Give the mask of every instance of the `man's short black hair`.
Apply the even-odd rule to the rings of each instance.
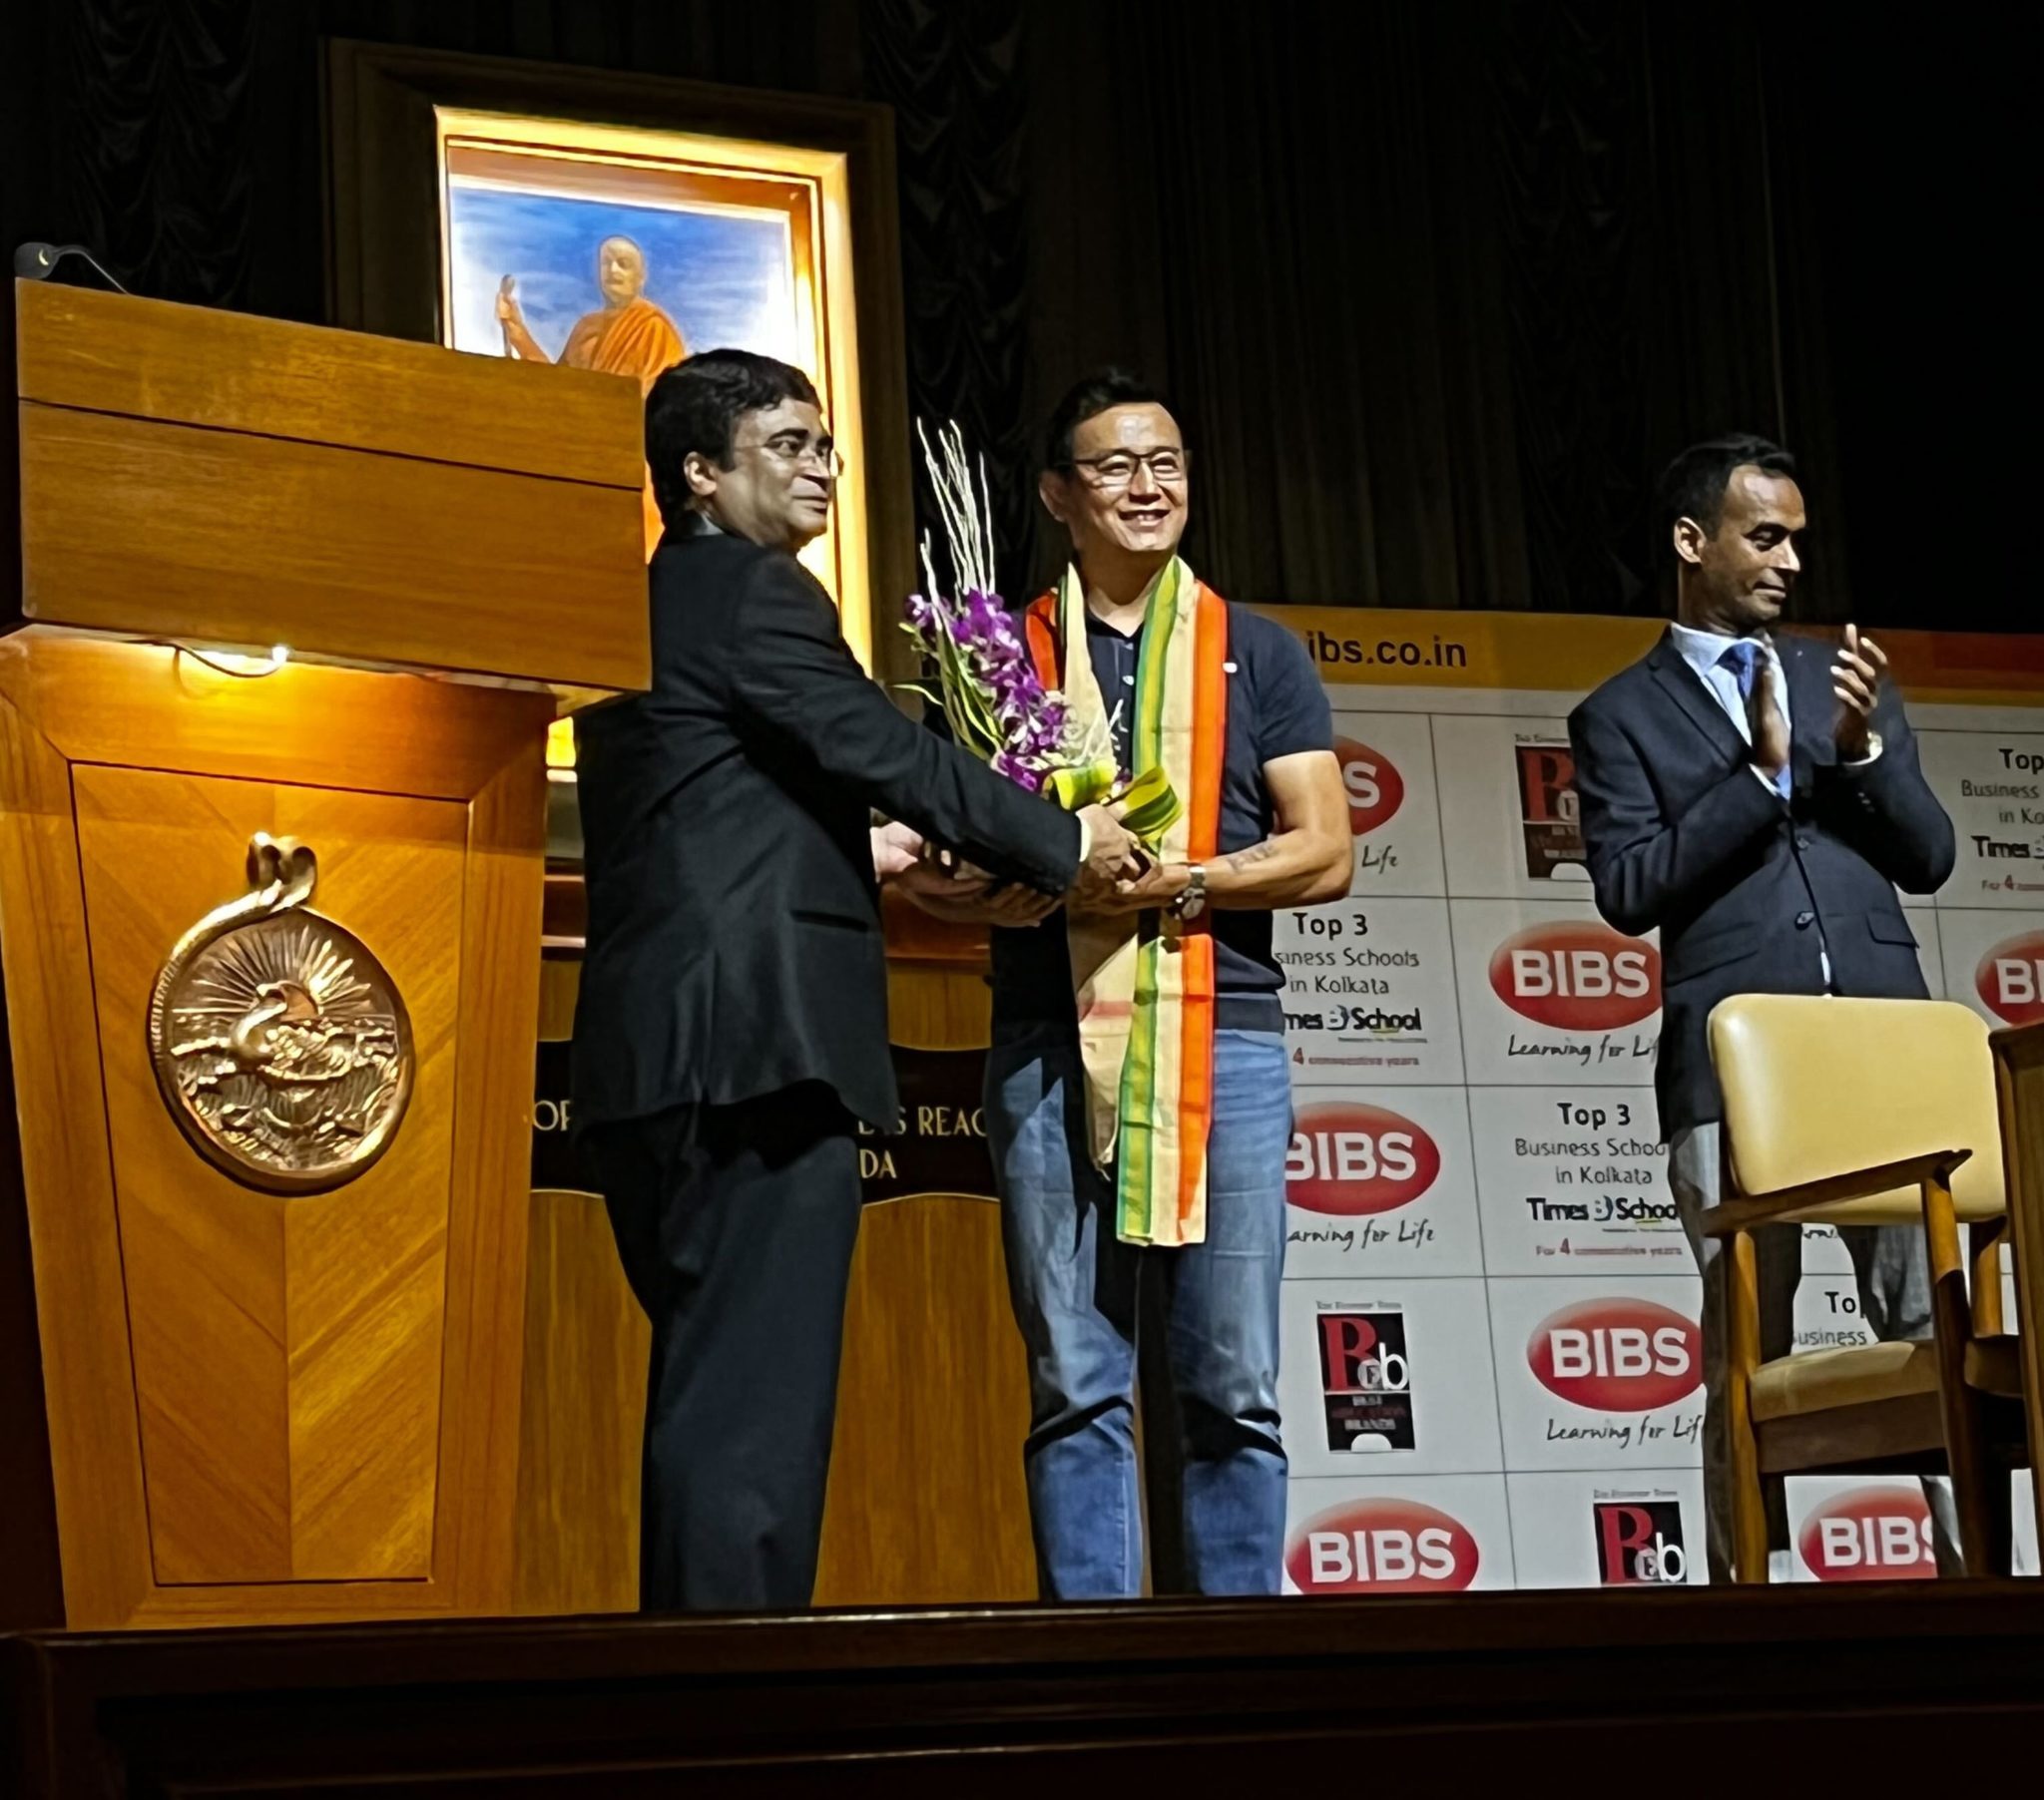
[[[1064,395],[1052,412],[1046,438],[1045,468],[1064,474],[1072,469],[1075,431],[1088,420],[1120,405],[1155,404],[1172,411],[1166,396],[1134,374],[1119,367],[1107,367],[1084,377]]]
[[[736,424],[744,413],[770,409],[788,401],[821,407],[814,386],[801,370],[772,358],[745,350],[720,348],[694,354],[657,376],[647,395],[645,417],[646,456],[663,521],[673,525],[688,508],[690,493],[682,470],[686,457],[698,452],[726,470],[734,466],[733,442]]]
[[[1796,473],[1793,456],[1778,445],[1754,434],[1732,433],[1697,444],[1682,451],[1664,470],[1656,486],[1656,521],[1661,545],[1672,547],[1674,526],[1687,516],[1714,533],[1722,517],[1724,500],[1732,476],[1739,467],[1752,465],[1767,473],[1791,477]]]

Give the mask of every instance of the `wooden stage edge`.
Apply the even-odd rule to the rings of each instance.
[[[0,1764],[0,1791],[67,1800],[116,1794],[393,1796],[499,1794],[885,1795],[1092,1793],[1111,1780],[1213,1792],[1217,1783],[1318,1773],[1347,1782],[1534,1770],[1537,1755],[1556,1776],[1627,1769],[1642,1791],[1681,1792],[1770,1768],[1769,1754],[1820,1749],[1829,1779],[1888,1775],[1926,1748],[2033,1755],[2044,1721],[2044,1591],[2034,1582],[1286,1600],[1209,1601],[769,1617],[423,1622],[389,1625],[19,1636],[0,1640],[14,1771]]]

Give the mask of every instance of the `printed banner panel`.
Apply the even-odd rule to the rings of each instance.
[[[1355,860],[1351,893],[1358,896],[1443,896],[1446,892],[1431,723],[1425,714],[1356,712],[1337,708],[1334,716],[1335,746],[1349,805]]]
[[[1330,695],[1354,852],[1348,897],[1274,915],[1292,1088],[1279,1394],[1291,1477],[1285,1590],[1300,1593],[1691,1583],[1703,1581],[1701,1281],[1669,1188],[1652,1085],[1661,1020],[1660,934],[1617,933],[1599,917],[1587,876],[1567,717],[1587,690],[1648,652],[1663,628],[1648,620],[1264,608],[1300,637]],[[1888,632],[1880,640],[1907,701],[1924,776],[1953,819],[1957,863],[1936,895],[1904,895],[1929,993],[1968,1005],[1995,1028],[2044,1020],[2044,642]],[[981,1053],[895,1050],[904,1106],[893,1130],[860,1129],[864,1197],[994,1192],[980,1106]],[[1846,1478],[1791,1482],[1794,1579],[1847,1580],[1928,1575],[1926,1512],[1916,1483]],[[1835,1230],[1804,1227],[1793,1348],[1822,1351],[1870,1341],[1849,1253]],[[589,1190],[570,1132],[566,1044],[539,1047],[532,1118],[534,1187]],[[2018,1566],[2037,1572],[2037,1534],[2027,1472],[2015,1475]],[[2003,1273],[2005,1326],[2018,1325],[2013,1279]]]
[[[1956,908],[2044,908],[2044,734],[1934,730],[1916,734],[1923,774],[1953,820],[1957,853],[1955,872],[1934,897],[1938,906]]]
[[[2024,1025],[2044,1017],[2044,908],[2031,912],[1939,908],[1937,915],[1945,997],[1973,1007],[1993,1027]]]
[[[1491,1280],[1488,1293],[1506,1469],[1572,1471],[1699,1466],[1704,1405],[1700,1279],[1695,1276],[1667,1276],[1629,1281],[1550,1277]]]
[[[1287,1591],[1451,1590],[1458,1585],[1692,1584],[1706,1579],[1701,1487],[1701,1282],[1668,1183],[1651,1082],[1660,1026],[1660,941],[1615,932],[1599,918],[1587,880],[1566,717],[1586,691],[1648,652],[1663,628],[1649,620],[1268,608],[1301,638],[1333,706],[1356,860],[1347,901],[1278,915],[1294,1093],[1281,1388],[1293,1479]],[[1929,993],[1963,1002],[1996,1026],[2044,1018],[2044,657],[2025,642],[1889,632],[1880,641],[1909,706],[1924,775],[1953,818],[1958,854],[1953,877],[1934,895],[1905,895]],[[1922,1560],[1913,1483],[1796,1483],[1796,1579],[1865,1578],[1854,1570],[1907,1573]],[[1834,1230],[1805,1228],[1793,1331],[1798,1352],[1869,1341],[1849,1254]],[[2037,1559],[2026,1472],[2019,1479],[2018,1544],[2028,1569]]]
[[[1443,838],[1450,893],[1463,896],[1537,899],[1585,899],[1589,891],[1565,717],[1467,717],[1433,719],[1435,758],[1444,818],[1455,823]]]
[[[1480,1276],[1484,1266],[1467,1097],[1461,1088],[1402,1088],[1378,1092],[1299,1086],[1293,1088],[1294,1125],[1286,1170],[1288,1211],[1286,1271],[1294,1277],[1372,1275]]]
[[[1439,1594],[1516,1586],[1505,1477],[1494,1475],[1295,1480],[1290,1485],[1282,1590],[1302,1594],[1416,1593]]]
[[[1281,1317],[1279,1396],[1291,1475],[1297,1477],[1406,1472],[1426,1474],[1501,1470],[1499,1415],[1481,1281],[1439,1278],[1406,1280],[1291,1280],[1285,1284]]]
[[[1540,1588],[1603,1586],[1646,1588],[1708,1582],[1701,1473],[1696,1469],[1509,1475],[1507,1485],[1519,1585]]]
[[[1935,1578],[1935,1535],[1929,1495],[1922,1483],[1891,1478],[1844,1477],[1791,1478],[1787,1484],[1789,1521],[1789,1579],[1825,1582]],[[2040,1573],[2034,1489],[2028,1469],[2018,1470],[2010,1476],[2014,1574],[2033,1577]]]
[[[1499,1087],[1469,1091],[1469,1108],[1487,1272],[1494,1275],[1558,1275],[1632,1272],[1687,1274],[1694,1271],[1693,1257],[1666,1180],[1666,1146],[1660,1142],[1651,1096],[1635,1088]]]
[[[1283,1002],[1288,1049],[1295,1083],[1325,1085],[1461,1085],[1464,1075],[1447,902],[1440,898],[1368,898],[1279,910],[1273,921],[1276,953],[1288,978]]]
[[[1450,899],[1467,1079],[1472,1086],[1573,1082],[1602,1087],[1652,1087],[1660,1019],[1660,957],[1655,934],[1633,938],[1606,925],[1587,898],[1573,903]]]

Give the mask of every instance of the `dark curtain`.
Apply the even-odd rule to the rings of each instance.
[[[994,470],[1027,468],[1023,322],[1028,307],[1023,152],[1030,91],[1022,66],[1023,0],[981,0],[967,7],[939,0],[871,0],[863,9],[865,92],[892,107],[896,119],[900,223],[903,247],[910,418],[932,432],[953,420]],[[1010,478],[989,491],[996,542],[1011,557],[1032,531],[1033,496],[1029,484]],[[918,520],[934,521],[935,511],[919,450],[915,462]]]
[[[1195,559],[1224,591],[1247,598],[1375,605],[1527,604],[1494,250],[1466,203],[1485,187],[1479,83],[1434,80],[1447,44],[1437,8],[1334,8],[1269,34],[1185,32],[1179,8],[1146,0],[1117,9],[1047,6],[1033,15],[1038,30],[1057,12],[1065,56],[1121,72],[1087,119],[1032,114],[1047,196],[1105,192],[1114,199],[1044,223],[1037,289],[1055,281],[1081,309],[1106,285],[1152,314],[1128,346],[1172,392],[1195,455]],[[1039,321],[1039,415],[1073,369],[1044,333],[1064,323],[1053,313]]]
[[[1760,57],[1727,47],[1724,21],[1610,0],[1274,10],[1260,33],[1187,30],[1165,0],[1105,9],[1058,0],[1033,7],[1032,205],[1032,413],[1040,416],[1079,365],[1118,356],[1141,363],[1171,388],[1197,453],[1193,554],[1227,592],[1292,603],[1636,611],[1661,605],[1646,501],[1652,470],[1684,443],[1712,431],[1785,427],[1778,294],[1814,281],[1806,246],[1781,230],[1770,166],[1771,96]],[[1821,336],[1798,343],[1803,362],[1822,363]],[[1698,68],[1712,71],[1708,105],[1695,97]],[[1813,507],[1820,537],[1836,519]]]
[[[200,0],[168,6],[157,0],[105,0],[74,10],[68,35],[72,104],[93,129],[75,134],[67,164],[67,198],[84,236],[114,267],[135,272],[150,292],[203,304],[233,305],[246,299],[258,253],[253,207],[260,152],[252,131],[258,14],[236,0]]]
[[[1647,611],[1661,604],[1646,498],[1653,469],[1682,442],[1734,426],[1783,434],[1801,455],[1812,520],[1809,612],[1876,622],[2007,625],[2020,584],[2015,535],[1986,524],[2016,507],[2019,458],[2003,451],[2035,358],[2016,298],[2027,107],[1998,10],[1954,5],[1921,32],[1840,36],[1830,9],[1673,8],[1641,0],[1482,0],[1200,10],[1156,0],[778,0],[763,6],[644,0],[17,0],[0,69],[5,234],[88,240],[141,292],[311,319],[324,309],[319,40],[331,35],[886,101],[896,114],[911,412],[960,421],[993,462],[1004,583],[1017,589],[1054,568],[1058,548],[1032,498],[1042,421],[1057,393],[1090,365],[1129,362],[1174,392],[1197,457],[1193,558],[1229,594],[1267,602]],[[1892,495],[1902,468],[1909,494],[1944,523],[1898,536]]]
[[[1765,47],[1776,106],[1776,181],[1793,210],[1778,228],[1812,248],[1817,279],[1783,289],[1789,434],[1800,443],[1821,419],[1830,420],[1835,454],[1826,471],[1852,553],[1846,603],[1862,621],[1971,631],[2034,632],[2044,626],[2022,521],[2032,509],[2040,345],[2031,268],[2038,181],[2035,75],[2019,13],[1956,0],[1921,18],[1902,16],[1862,29],[1830,7],[1787,8]]]

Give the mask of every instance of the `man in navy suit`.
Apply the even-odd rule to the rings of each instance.
[[[1806,518],[1790,455],[1765,440],[1741,434],[1687,449],[1662,476],[1658,514],[1676,555],[1677,619],[1651,653],[1591,693],[1569,719],[1584,838],[1599,911],[1619,931],[1661,930],[1664,1008],[1655,1084],[1675,1198],[1703,1272],[1707,1405],[1704,1456],[1711,1577],[1729,1578],[1732,1535],[1723,1408],[1725,1264],[1699,1225],[1721,1196],[1720,1095],[1709,1058],[1706,1025],[1716,1003],[1737,993],[1925,997],[1914,935],[1895,892],[1930,893],[1952,872],[1953,826],[1927,785],[1881,651],[1848,625],[1834,657],[1803,641],[1773,636],[1801,568],[1796,545]],[[1929,1291],[1920,1229],[1846,1227],[1864,1321],[1882,1340],[1922,1337],[1929,1331]],[[1792,1301],[1800,1271],[1799,1234],[1786,1230],[1757,1234],[1763,1358],[1786,1355],[1792,1344]],[[1948,1502],[1939,1484],[1930,1500],[1947,1541]],[[1778,1515],[1770,1537],[1787,1541]]]

